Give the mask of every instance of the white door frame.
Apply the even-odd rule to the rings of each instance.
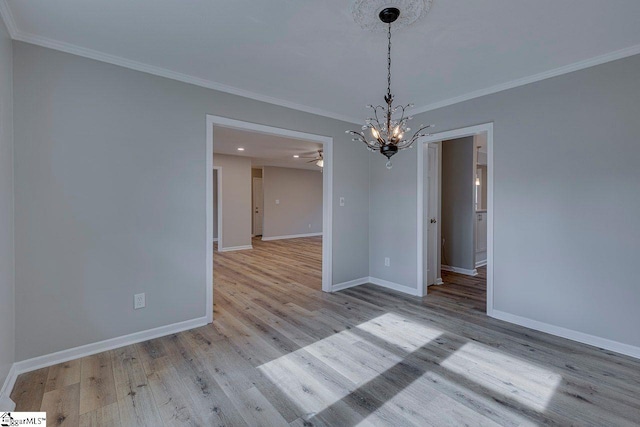
[[[417,238],[417,267],[418,289],[421,296],[427,296],[427,288],[424,284],[423,269],[423,209],[423,188],[424,176],[423,145],[429,143],[475,135],[482,132],[487,132],[487,168],[488,172],[487,183],[488,190],[487,199],[487,313],[490,317],[493,313],[494,277],[493,270],[494,266],[493,259],[493,221],[494,217],[493,194],[494,187],[493,144],[493,122],[479,125],[456,129],[430,135],[419,139],[418,142],[419,146],[417,158]]]
[[[213,244],[213,215],[212,198],[213,176],[213,130],[215,125],[236,129],[305,140],[323,144],[324,165],[323,170],[323,235],[322,258],[322,291],[327,292],[332,292],[332,230],[333,166],[332,161],[333,141],[332,137],[307,133],[264,125],[206,114],[206,121],[206,216],[206,269],[206,314],[208,323],[213,322]]]

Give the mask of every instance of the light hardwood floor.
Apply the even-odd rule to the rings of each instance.
[[[320,291],[321,238],[270,242],[254,241],[255,250],[215,254],[215,322],[211,325],[20,375],[12,395],[20,410],[46,410],[49,426],[178,426],[335,426],[386,425],[390,426],[495,425],[637,425],[640,420],[640,361],[495,320],[484,315],[479,291],[466,277],[448,276],[448,285],[432,289],[425,300],[405,296],[369,284],[330,295]]]

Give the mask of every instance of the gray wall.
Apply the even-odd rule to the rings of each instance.
[[[446,107],[418,115],[413,123],[434,123],[438,132],[494,121],[495,164],[494,219],[495,291],[494,306],[497,310],[636,346],[640,346],[640,320],[637,257],[640,252],[640,227],[637,222],[640,209],[640,55],[620,60]],[[381,155],[372,156],[370,168],[371,194],[370,239],[371,273],[399,283],[416,287],[416,232],[416,149],[395,155],[393,169],[387,172]],[[385,269],[379,266],[378,254],[404,254],[403,261]],[[388,217],[398,218],[396,227],[386,229],[375,224]]]
[[[0,389],[14,360],[15,340],[14,330],[15,308],[14,287],[14,195],[13,172],[13,113],[12,90],[12,43],[3,21],[0,17]]]
[[[444,265],[470,270],[475,269],[475,215],[474,202],[475,180],[474,169],[474,136],[450,140],[441,142],[442,163],[441,176],[441,235],[445,242],[442,261]]]
[[[368,275],[368,157],[344,132],[355,125],[203,88],[24,43],[14,42],[16,305],[16,359],[24,359],[205,315],[205,238],[206,113],[310,133],[334,137],[333,283],[339,283]],[[133,293],[147,292],[147,308],[133,311]],[[337,206],[340,195],[350,202],[343,208]]]
[[[319,171],[276,167],[264,167],[263,183],[264,193],[264,212],[263,237],[284,236],[322,232],[323,209],[323,176]],[[279,200],[280,203],[276,205],[275,200]]]
[[[251,159],[246,157],[214,154],[213,159],[214,166],[221,166],[222,196],[222,240],[223,248],[227,248],[251,245]],[[216,137],[214,128],[214,147]]]

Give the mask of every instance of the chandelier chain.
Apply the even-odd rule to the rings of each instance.
[[[391,23],[389,23],[388,26],[388,90],[387,95],[391,97],[391,92],[390,88],[391,84]]]

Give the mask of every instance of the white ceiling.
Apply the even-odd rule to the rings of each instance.
[[[107,1],[59,0],[0,0],[0,10],[14,38],[254,98],[356,122],[368,115],[363,105],[381,102],[386,82],[386,35],[365,32],[352,20],[350,1],[338,0],[232,0],[111,0]],[[416,112],[640,52],[640,0],[484,0],[434,0],[431,12],[423,19],[393,36],[393,87],[398,103],[416,103]]]
[[[273,166],[316,170],[321,169],[313,163],[307,163],[312,159],[294,158],[293,154],[308,157],[313,157],[317,155],[317,151],[322,149],[322,144],[308,141],[229,128],[214,125],[214,154],[224,154],[251,158],[252,166]],[[245,151],[237,151],[240,146]]]

